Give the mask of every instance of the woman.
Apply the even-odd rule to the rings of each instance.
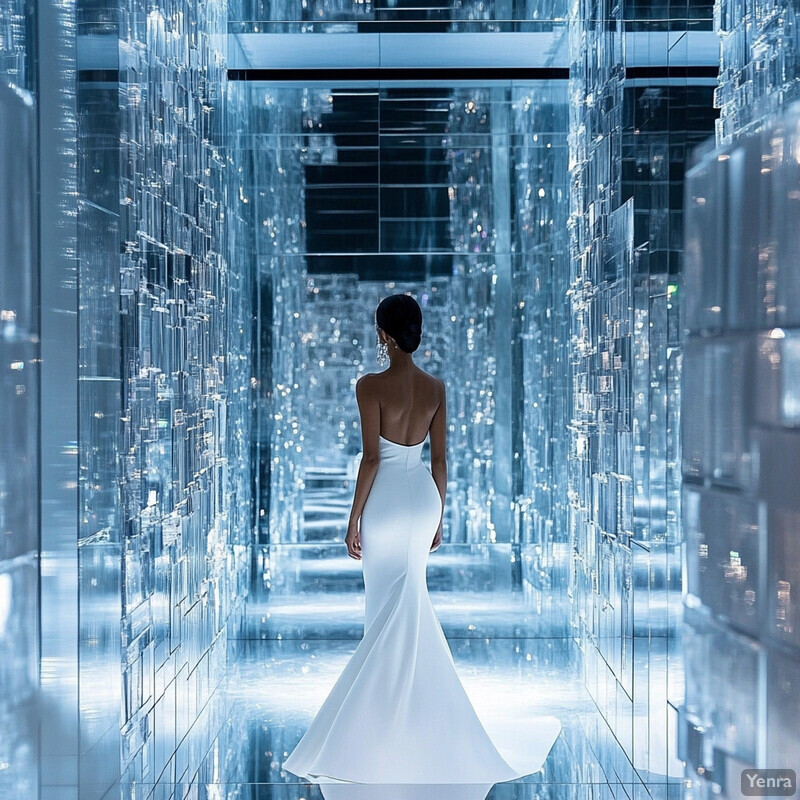
[[[299,744],[282,766],[286,770],[309,779],[393,784],[492,783],[516,778],[538,771],[561,728],[554,718],[540,718],[541,734],[527,765],[516,770],[499,754],[478,718],[456,672],[450,649],[427,592],[426,569],[428,554],[440,546],[446,486],[446,401],[444,384],[415,365],[411,356],[420,344],[423,323],[420,307],[410,295],[396,294],[385,298],[375,311],[379,348],[388,352],[390,366],[382,373],[365,375],[357,382],[356,393],[361,419],[363,452],[346,539],[349,556],[361,560],[365,589],[365,631],[362,640]],[[420,455],[428,431],[431,439],[431,471],[426,467]]]

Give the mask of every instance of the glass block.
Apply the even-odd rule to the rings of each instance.
[[[770,198],[763,204],[769,207],[771,224],[769,232],[764,231],[761,239],[774,247],[774,264],[776,284],[774,291],[775,307],[774,319],[768,320],[777,326],[788,327],[800,327],[800,279],[796,266],[798,249],[800,245],[800,224],[797,219],[800,212],[800,195],[797,188],[800,179],[800,103],[795,103],[788,114],[765,130],[764,137],[768,139],[770,160],[761,166],[772,170],[761,177],[762,192]],[[753,138],[753,146],[757,145],[757,139]]]
[[[787,764],[793,763],[800,746],[800,736],[797,729],[796,721],[800,706],[800,693],[797,688],[800,684],[800,666],[797,659],[791,655],[777,650],[771,650],[767,658],[767,682],[770,689],[767,708],[766,743],[766,755],[765,768],[785,769]]]
[[[750,765],[756,764],[760,712],[758,686],[763,677],[762,649],[750,639],[713,623],[690,617],[684,630],[684,647],[686,671],[686,695],[685,708],[705,728],[701,740],[701,766],[713,764],[713,748],[718,748]]]
[[[29,55],[24,37],[26,30],[26,7],[20,3],[4,3],[0,9],[0,160],[0,362],[3,366],[0,387],[0,514],[0,716],[3,720],[0,735],[0,796],[36,796],[39,789],[39,733],[37,726],[40,644],[39,554],[40,542],[40,461],[38,428],[40,421],[40,351],[38,243],[38,204],[36,194],[36,108],[32,95],[11,81],[24,81]]]
[[[792,590],[797,586],[798,568],[795,558],[798,549],[796,527],[800,518],[800,509],[784,493],[778,500],[778,491],[787,488],[788,480],[773,478],[773,489],[766,500],[771,504],[767,515],[768,545],[767,590],[769,594],[769,624],[766,628],[776,640],[792,646],[795,654],[800,646],[800,612],[798,608],[797,592]],[[777,447],[773,445],[770,449],[776,459],[765,465],[773,477],[777,469],[790,470],[798,465],[796,446],[790,454],[787,447]],[[771,480],[768,475],[764,480]]]
[[[689,171],[686,192],[685,248],[687,261],[691,261],[692,268],[685,273],[685,327],[692,333],[704,330],[720,330],[724,327],[727,314],[727,290],[726,273],[718,268],[720,254],[727,252],[727,212],[725,201],[728,176],[725,161],[716,162],[706,159]]]
[[[717,133],[717,143],[726,145],[739,136],[759,129],[767,118],[781,107],[800,97],[796,79],[799,67],[796,36],[797,10],[792,0],[760,0],[749,4],[742,0],[717,0],[714,16],[715,29],[721,38],[720,77],[716,104],[721,110]]]
[[[754,416],[754,404],[752,376],[754,365],[755,337],[750,333],[735,337],[718,337],[705,345],[708,349],[706,367],[710,373],[710,415],[707,422],[711,427],[712,453],[710,467],[712,480],[719,485],[737,486],[746,489],[751,487],[753,466],[751,457],[749,432]]]
[[[711,490],[694,493],[688,511],[687,546],[687,589],[696,596],[717,615],[725,618],[738,629],[756,635],[763,625],[766,614],[765,601],[759,586],[759,574],[765,568],[760,558],[762,539],[766,534],[759,525],[757,504],[752,500]]]
[[[762,175],[762,150],[760,137],[751,137],[727,153],[718,155],[719,170],[726,166],[729,185],[721,196],[727,199],[727,221],[716,219],[717,224],[722,224],[720,232],[726,243],[728,261],[726,311],[727,327],[731,329],[749,329],[765,318],[765,309],[758,303],[761,262],[762,256],[759,243],[768,223],[768,206],[765,195],[768,190]]]
[[[789,108],[781,117],[765,115],[776,97],[768,77],[754,74],[747,63],[748,84],[726,84],[736,73],[723,75],[721,137],[731,143],[703,154],[687,178],[687,286],[703,286],[702,272],[710,269],[710,284],[726,275],[728,306],[718,326],[692,329],[685,350],[686,375],[698,400],[683,407],[684,478],[707,480],[705,487],[685,486],[684,503],[689,590],[686,610],[696,631],[687,645],[687,660],[704,651],[716,660],[723,649],[731,663],[722,667],[723,679],[698,691],[692,684],[700,675],[687,669],[687,704],[702,694],[711,728],[702,736],[707,762],[735,777],[737,764],[775,767],[773,747],[785,755],[766,716],[774,713],[776,726],[786,732],[781,710],[794,701],[776,681],[785,675],[786,654],[798,650],[797,615],[791,588],[798,578],[793,572],[798,509],[794,481],[800,462],[796,430],[794,376],[796,337],[794,311],[789,311],[797,269],[788,263],[796,225],[789,198],[797,182],[796,159],[786,149],[800,109]],[[729,12],[733,4],[722,4],[717,24],[730,27],[723,45],[723,58],[751,57],[756,51],[733,53],[732,42],[763,30],[760,13],[740,24]],[[701,197],[723,171],[728,177],[717,199],[729,216],[709,218],[690,198]],[[712,463],[696,468],[697,442],[705,427],[712,432]],[[730,241],[716,265],[703,259],[703,247],[717,242],[722,231]],[[770,37],[766,35],[760,56],[769,57]],[[748,678],[751,682],[749,704],[743,696]],[[747,97],[748,109],[735,105]],[[727,676],[738,670],[736,682]],[[776,16],[770,23],[781,29]]]

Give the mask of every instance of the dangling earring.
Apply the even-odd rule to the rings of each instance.
[[[388,347],[386,343],[382,342],[378,338],[377,347],[377,361],[380,366],[384,366],[385,363],[388,356]]]

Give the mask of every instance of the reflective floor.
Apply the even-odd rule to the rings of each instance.
[[[561,720],[563,729],[540,773],[492,786],[351,786],[310,784],[279,768],[324,700],[354,650],[363,631],[363,594],[358,591],[359,564],[334,557],[300,560],[309,566],[306,583],[324,586],[328,580],[344,582],[340,590],[278,595],[265,604],[254,600],[229,632],[227,674],[221,688],[203,712],[208,728],[218,731],[205,753],[192,752],[191,736],[178,749],[175,769],[197,757],[201,766],[191,786],[167,782],[127,781],[104,796],[135,798],[155,791],[152,797],[282,798],[286,800],[318,798],[460,798],[679,798],[683,783],[636,773],[592,700],[571,660],[571,639],[535,635],[538,617],[529,597],[511,586],[496,588],[508,573],[508,550],[473,552],[463,547],[460,552],[432,553],[428,570],[430,594],[451,648],[458,671],[477,713],[501,752],[514,750],[531,718],[552,714]],[[496,589],[486,592],[447,588],[481,572]],[[155,738],[169,749],[170,727],[156,719]],[[353,742],[354,759],[359,745]]]

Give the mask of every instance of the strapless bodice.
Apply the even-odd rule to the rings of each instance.
[[[407,465],[415,464],[421,461],[421,453],[425,440],[412,445],[403,445],[387,439],[379,434],[381,463],[397,463]]]

